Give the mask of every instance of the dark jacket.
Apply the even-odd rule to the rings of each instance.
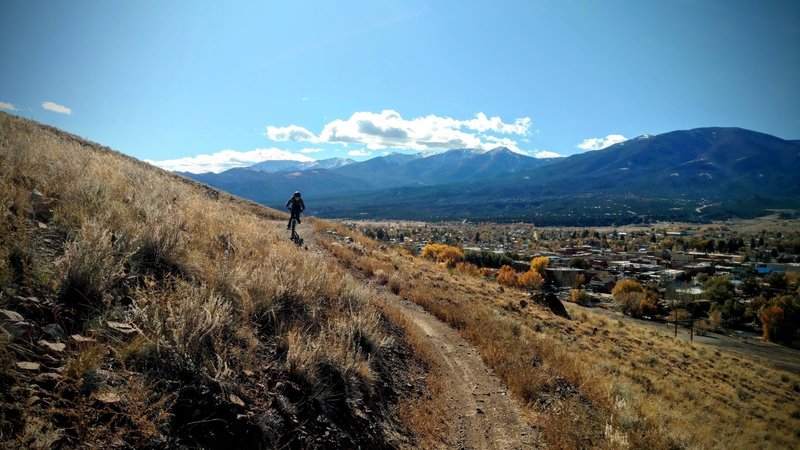
[[[291,210],[292,213],[298,213],[304,211],[305,207],[303,200],[300,198],[296,200],[293,197],[288,200],[286,204],[287,208]]]

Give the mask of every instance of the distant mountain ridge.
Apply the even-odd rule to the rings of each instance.
[[[457,149],[429,156],[395,154],[333,169],[292,174],[264,174],[256,183],[281,191],[280,199],[296,187],[314,194],[314,199],[308,201],[310,213],[326,217],[381,218],[436,220],[469,218],[483,220],[523,220],[546,224],[605,224],[665,220],[703,220],[763,214],[768,208],[800,208],[800,144],[750,130],[717,127],[675,131],[653,136],[645,135],[603,149],[551,160],[536,159],[501,148],[486,152]],[[194,178],[266,204],[275,204],[270,194],[252,195],[252,186],[241,177],[234,186],[218,182],[224,173],[206,179]]]
[[[334,169],[346,166],[356,162],[348,158],[331,158],[314,161],[277,160],[267,160],[248,167],[251,169],[271,173],[289,171],[301,171],[313,169]]]
[[[268,205],[279,206],[286,194],[298,189],[306,195],[340,195],[405,186],[433,186],[472,180],[494,179],[549,164],[550,160],[542,160],[515,153],[502,146],[489,151],[479,151],[471,149],[457,149],[429,155],[394,153],[360,162],[338,158],[318,161],[314,163],[293,161],[265,161],[246,168],[235,168],[217,174],[213,173],[196,174],[190,173],[180,173],[182,175]]]

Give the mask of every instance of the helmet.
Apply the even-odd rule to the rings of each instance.
[[[294,194],[295,197],[300,197],[301,195],[302,194],[298,191],[295,191]]]

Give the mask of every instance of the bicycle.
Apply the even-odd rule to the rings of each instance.
[[[298,246],[302,246],[304,241],[296,232],[296,225],[299,219],[295,213],[291,213],[290,223],[291,235],[290,239]]]

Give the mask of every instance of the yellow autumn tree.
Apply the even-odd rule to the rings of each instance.
[[[644,290],[643,286],[638,282],[634,280],[628,279],[624,279],[617,282],[614,287],[612,291],[612,295],[614,299],[619,301],[624,295],[636,292],[639,293],[643,292]]]
[[[448,267],[454,267],[459,263],[463,261],[464,257],[463,253],[460,248],[443,244],[428,244],[423,248],[422,257],[429,258],[439,263],[443,263]]]
[[[530,290],[537,290],[541,288],[544,283],[544,279],[543,278],[538,271],[532,269],[518,276],[517,277],[517,286],[523,289]]]
[[[550,260],[546,257],[541,256],[534,258],[531,262],[531,270],[534,270],[540,274],[548,267]]]

